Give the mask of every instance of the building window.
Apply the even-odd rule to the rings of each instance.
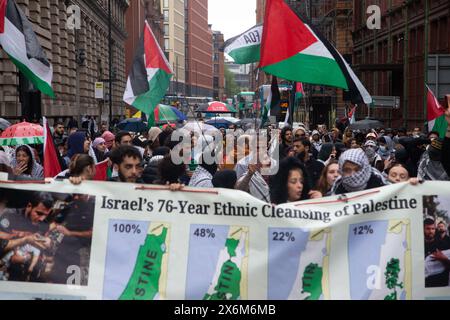
[[[164,0],[163,2],[163,6],[164,8],[168,8],[169,6],[169,1],[168,0]]]
[[[169,22],[169,11],[167,10],[163,10],[164,22]]]
[[[219,78],[218,77],[214,77],[213,81],[213,85],[215,88],[219,87]]]
[[[219,65],[218,64],[214,64],[214,73],[218,73],[219,71]]]
[[[219,60],[219,55],[216,53],[214,53],[214,60],[212,61],[218,62]]]
[[[170,25],[166,24],[164,26],[164,35],[168,36],[169,34],[169,26]]]
[[[169,39],[164,39],[164,44],[165,50],[169,50],[170,49],[169,46]]]

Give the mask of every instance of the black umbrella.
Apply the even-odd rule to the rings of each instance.
[[[140,132],[148,130],[148,129],[147,125],[143,123],[141,119],[133,118],[129,118],[131,119],[126,119],[119,123],[117,126],[120,130],[131,132]]]
[[[367,118],[366,119],[358,121],[350,125],[349,128],[352,130],[368,130],[372,129],[383,128],[384,127],[383,123],[378,120]]]

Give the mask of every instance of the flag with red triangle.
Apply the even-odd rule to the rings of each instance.
[[[47,120],[44,116],[43,120],[44,132],[44,167],[44,178],[51,178],[57,176],[62,170],[53,140],[49,125]]]
[[[320,34],[318,30],[304,22],[283,0],[266,0],[265,14],[261,47],[261,53],[260,66],[265,72],[287,80],[341,88],[349,91],[352,103],[372,103],[372,98],[348,64],[331,43]]]
[[[445,109],[441,106],[439,102],[429,87],[426,84],[427,90],[427,112],[428,128],[429,132],[433,131],[438,132],[440,137],[443,138],[445,137],[448,124],[445,118]]]
[[[164,96],[170,85],[170,80],[173,74],[170,64],[167,60],[156,39],[147,21],[146,20],[143,35],[138,46],[128,79],[123,99],[127,103],[147,114],[151,114]]]

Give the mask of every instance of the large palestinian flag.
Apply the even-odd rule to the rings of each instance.
[[[247,64],[257,62],[260,60],[260,47],[263,30],[262,24],[258,24],[241,34],[228,40],[224,44],[224,52],[231,56],[236,64]]]
[[[266,5],[263,34],[261,44],[261,53],[260,66],[265,72],[287,80],[313,84],[331,86],[341,88],[350,92],[351,100],[353,104],[364,103],[368,104],[372,103],[372,98],[347,63],[333,45],[328,41],[316,30],[307,24],[282,0],[267,0]]]
[[[144,28],[144,32],[137,49],[134,60],[127,83],[126,90],[124,94],[123,100],[130,105],[131,105],[147,114],[152,114],[154,110],[164,96],[170,84],[170,80],[172,76],[173,72],[150,27],[146,20]]]
[[[30,22],[21,10],[13,0],[0,0],[0,44],[12,61],[17,67],[34,86],[43,93],[51,97],[55,97],[51,85],[53,74],[52,66],[48,60],[41,46]]]

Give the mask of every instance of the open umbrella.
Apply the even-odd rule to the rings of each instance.
[[[1,118],[0,119],[0,130],[2,130],[2,131],[9,127],[10,125],[11,127],[11,123],[5,119]]]
[[[133,132],[140,132],[148,130],[148,128],[146,124],[140,119],[134,118],[129,118],[131,119],[126,119],[120,122],[117,126],[117,128],[124,131]]]
[[[237,111],[231,106],[221,102],[217,101],[214,101],[207,104],[200,105],[197,111],[197,112],[210,113],[236,113]]]
[[[183,121],[187,120],[187,118],[185,114],[184,114],[175,107],[174,107],[167,105],[159,104],[155,109],[153,115],[150,115],[149,119],[149,123],[157,124],[172,122]]]
[[[239,125],[240,124],[240,120],[233,117],[214,117],[207,121],[206,123],[214,126],[217,128],[228,128],[231,124],[235,125]]]
[[[349,128],[352,130],[368,130],[372,129],[383,128],[384,127],[383,123],[377,120],[366,118],[366,119],[358,121],[350,125]]]
[[[206,133],[213,133],[218,131],[218,129],[211,125],[200,122],[194,121],[196,122],[189,122],[180,129],[186,130],[190,132]]]
[[[35,124],[26,122],[23,122],[10,126],[3,131],[0,137],[0,146],[13,146],[25,144],[43,144],[44,140],[44,131],[43,127],[38,124]]]

